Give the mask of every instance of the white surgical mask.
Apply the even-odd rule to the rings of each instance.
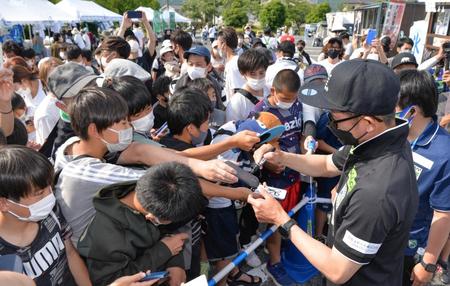
[[[28,209],[30,213],[30,217],[22,217],[10,211],[7,211],[11,214],[21,221],[36,222],[40,221],[46,218],[50,214],[52,210],[55,205],[56,200],[54,194],[50,193],[49,195],[37,202],[28,206],[9,200],[9,202],[14,204]]]
[[[287,110],[291,108],[294,102],[286,103],[288,102],[277,101],[276,106],[281,109]]]
[[[222,49],[218,48],[217,51],[219,55],[219,57],[224,58],[224,53]]]
[[[131,123],[133,126],[135,131],[139,132],[140,133],[149,133],[154,124],[154,116],[153,111],[152,111],[145,116],[139,119],[132,121]]]
[[[105,143],[107,148],[109,152],[113,153],[114,152],[119,152],[124,150],[132,143],[133,135],[133,130],[131,127],[129,128],[118,131],[111,128],[107,129],[114,132],[119,135],[118,136],[118,143],[110,143],[101,138],[101,140]]]
[[[367,55],[367,59],[378,61],[379,61],[379,55],[374,53]]]
[[[59,57],[64,60],[66,59],[66,56],[64,52],[59,52]]]
[[[30,88],[29,87],[25,89],[21,88],[15,92],[17,93],[23,97],[23,98],[30,97],[32,93]]]
[[[108,64],[107,62],[107,58],[105,57],[101,57],[100,62],[102,69],[105,70]]]
[[[188,66],[187,71],[189,77],[193,80],[200,78],[206,78],[206,68],[192,66]]]
[[[265,78],[257,79],[252,78],[250,77],[246,77],[247,81],[246,84],[253,90],[258,91],[264,88],[266,84]]]

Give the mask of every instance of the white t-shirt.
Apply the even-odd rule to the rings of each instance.
[[[46,96],[36,110],[34,116],[34,124],[36,131],[36,142],[41,145],[45,143],[46,140],[57,123],[60,117],[59,114],[59,110],[56,106],[57,99],[50,96]]]
[[[226,62],[225,67],[224,75],[225,77],[225,90],[226,98],[227,102],[229,102],[234,93],[234,90],[238,88],[242,88],[246,82],[245,78],[240,74],[237,63],[238,59],[238,55],[234,55],[231,59]]]
[[[215,27],[211,27],[208,32],[209,35],[207,36],[210,38],[215,38],[216,36],[216,31]]]
[[[364,48],[362,47],[360,48],[358,48],[354,50],[349,59],[351,60],[353,59],[360,58],[360,56],[363,52],[364,54]]]
[[[85,49],[85,45],[86,46],[80,33],[78,33],[74,35],[73,38],[74,43],[81,49]]]
[[[328,60],[329,59],[325,59],[321,61],[317,64],[324,66],[327,71],[328,75],[330,75],[332,70],[339,64],[343,62],[342,60],[341,60],[335,64],[331,64]]]
[[[254,111],[255,104],[254,104],[241,93],[237,91],[230,100],[226,108],[226,122],[230,121],[234,121],[247,119],[250,112]],[[263,100],[264,96],[262,97],[255,97],[259,100]],[[266,96],[268,93],[266,89],[265,88],[264,93]]]
[[[351,56],[353,52],[353,46],[351,42],[350,42],[346,45],[345,46],[345,55]]]
[[[21,94],[21,95],[24,100],[27,107],[27,113],[26,113],[28,117],[34,117],[35,112],[37,108],[46,97],[46,95],[42,87],[40,80],[38,80],[39,84],[38,91],[35,97],[34,98],[29,94]]]
[[[275,77],[281,70],[286,69],[296,70],[298,67],[297,63],[291,59],[287,58],[279,58],[273,65],[269,66],[266,72],[266,84],[269,89],[272,87],[273,81]],[[300,78],[301,83],[303,83],[304,73],[304,72],[300,67],[297,72]]]

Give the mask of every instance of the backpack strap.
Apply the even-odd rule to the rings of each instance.
[[[217,136],[224,135],[233,136],[235,133],[229,130],[223,129],[218,129],[217,132],[214,133],[213,138],[216,138]]]
[[[249,101],[255,105],[260,101],[256,98],[256,97],[246,90],[242,89],[243,88],[239,88],[235,90],[235,91],[240,93],[249,100],[251,100]]]

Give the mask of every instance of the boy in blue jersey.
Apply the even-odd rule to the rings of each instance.
[[[399,116],[409,121],[410,126],[408,138],[412,150],[419,193],[419,208],[412,226],[408,246],[405,251],[403,285],[424,285],[431,280],[436,270],[440,254],[448,238],[450,230],[450,154],[447,149],[450,144],[450,135],[438,125],[436,115],[438,100],[437,90],[432,77],[424,71],[409,70],[400,72],[401,89],[397,109]]]
[[[297,73],[290,69],[280,70],[275,77],[271,91],[271,95],[260,102],[255,107],[255,111],[258,112],[264,111],[269,112],[277,116],[286,129],[279,140],[280,150],[297,154],[301,154],[302,116],[302,105],[297,96],[298,91],[300,87],[300,79]],[[282,207],[287,211],[294,207],[300,200],[300,174],[297,172],[288,168],[284,169],[272,166],[264,166],[266,167],[263,171],[263,181],[269,186],[286,189],[287,193],[286,199],[281,202]],[[267,264],[267,269],[269,274],[275,282],[281,285],[294,285],[295,283],[289,276],[282,265],[280,252],[281,246],[281,237],[279,233],[276,233],[267,240],[267,248],[269,252],[269,260]]]

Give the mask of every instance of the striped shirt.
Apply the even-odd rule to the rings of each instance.
[[[88,157],[73,160],[74,156],[65,154],[65,150],[74,143],[81,140],[77,137],[72,137],[59,148],[56,153],[55,168],[56,172],[62,169],[55,187],[55,194],[57,201],[61,208],[63,214],[73,231],[72,242],[76,245],[83,231],[95,215],[95,210],[92,201],[98,190],[108,185],[131,180],[137,180],[144,174],[145,170],[136,170],[108,163],[96,158]]]

